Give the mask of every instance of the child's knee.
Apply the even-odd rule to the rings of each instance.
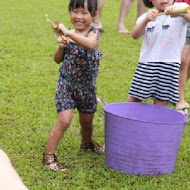
[[[180,70],[186,69],[187,70],[189,63],[188,59],[184,56],[182,56],[180,68]]]
[[[65,131],[66,131],[69,126],[70,126],[71,120],[72,119],[66,118],[62,119],[59,119],[57,123],[57,124],[60,129],[60,130]]]

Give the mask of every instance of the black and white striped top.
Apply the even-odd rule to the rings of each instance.
[[[137,98],[141,100],[154,99],[166,101],[168,101],[172,103],[177,103],[179,99],[179,87],[178,83],[179,77],[179,70],[180,64],[178,63],[167,63],[157,62],[153,63],[147,62],[149,63],[139,63],[136,71],[133,78],[132,84],[129,91],[129,96],[131,96]]]

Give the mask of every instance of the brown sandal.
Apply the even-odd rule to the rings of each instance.
[[[67,167],[63,165],[59,164],[59,163],[56,156],[54,155],[56,154],[45,154],[44,152],[43,156],[43,160],[42,161],[43,165],[47,166],[50,170],[55,171],[59,170],[62,171],[66,171],[67,169]]]
[[[183,114],[188,114],[190,108],[188,107],[184,107],[182,108],[177,108],[176,110]]]
[[[101,146],[99,145],[95,142],[90,142],[92,143],[82,143],[81,145],[81,149],[86,152],[91,151],[97,153],[104,153],[105,151],[105,145]]]

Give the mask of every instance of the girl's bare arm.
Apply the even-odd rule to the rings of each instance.
[[[61,35],[59,36],[58,37],[57,41],[59,45],[59,47],[54,54],[54,60],[57,64],[58,63],[62,62],[64,55],[64,47],[66,47],[69,43],[71,41],[70,39],[65,37]]]
[[[60,47],[55,51],[54,56],[54,60],[57,64],[58,63],[62,62],[64,55],[64,47]]]
[[[98,48],[99,44],[98,35],[98,31],[96,32],[91,31],[88,35],[88,37],[85,37],[76,33],[71,30],[68,30],[63,24],[59,24],[59,28],[62,32],[63,34],[71,39],[79,45],[85,48],[86,49],[93,49]]]
[[[141,37],[144,33],[146,26],[148,22],[153,21],[155,20],[157,16],[157,12],[156,11],[151,9],[147,14],[147,15],[141,22],[134,26],[136,27],[133,28],[132,35],[133,39],[137,39]]]
[[[181,15],[184,19],[190,23],[190,14],[186,13],[185,13]]]
[[[188,13],[184,13],[174,14],[176,13],[172,14],[172,10],[175,9],[177,9],[176,5],[171,6],[167,7],[165,11],[171,15],[171,17],[175,17],[179,16],[183,17],[186,21],[190,22],[190,14]]]

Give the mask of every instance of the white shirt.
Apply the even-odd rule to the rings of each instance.
[[[175,62],[180,63],[181,61],[181,52],[184,46],[186,37],[187,25],[189,22],[184,19],[184,18],[179,16],[179,17],[172,18],[168,15],[162,15],[157,17],[155,21],[150,21],[147,25],[145,29],[145,32],[143,41],[140,54],[139,62]],[[137,24],[143,20],[146,17],[147,13],[145,13],[140,17],[138,18],[137,23]],[[184,3],[175,3],[176,7],[188,6],[188,4]]]

